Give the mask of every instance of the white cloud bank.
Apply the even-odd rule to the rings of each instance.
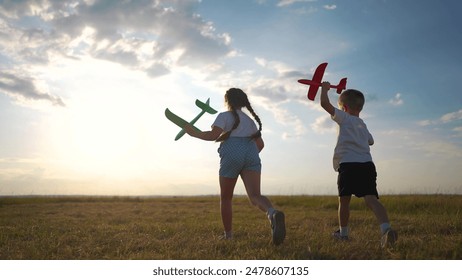
[[[211,22],[206,21],[193,11],[200,1],[151,1],[147,0],[133,1],[71,1],[40,0],[36,1],[7,1],[0,6],[0,57],[2,78],[0,82],[0,91],[21,100],[47,100],[54,105],[64,106],[64,101],[54,93],[40,91],[35,84],[43,81],[35,69],[59,62],[62,58],[69,57],[76,59],[86,56],[118,63],[135,70],[139,70],[154,78],[169,73],[175,67],[192,67],[199,68],[212,72],[221,69],[220,60],[235,53],[230,46],[232,40],[229,34],[217,32]]]

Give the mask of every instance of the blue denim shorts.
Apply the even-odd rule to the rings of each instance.
[[[218,152],[220,156],[220,164],[219,175],[223,177],[232,178],[237,178],[243,170],[249,170],[261,172],[261,162],[257,145],[253,139],[246,137],[231,137],[219,145]]]

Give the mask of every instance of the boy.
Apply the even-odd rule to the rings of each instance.
[[[374,213],[380,225],[380,229],[382,234],[381,243],[382,249],[393,245],[397,239],[397,232],[391,229],[386,210],[382,204],[378,201],[378,193],[376,187],[376,179],[377,173],[370,152],[369,146],[373,145],[374,141],[365,124],[359,116],[365,102],[364,95],[359,91],[351,89],[344,91],[340,96],[338,102],[340,109],[334,107],[330,102],[328,95],[330,87],[330,82],[323,82],[321,88],[321,106],[330,114],[332,119],[339,125],[339,132],[333,160],[334,169],[338,172],[338,178],[337,182],[338,186],[339,200],[338,217],[340,226],[338,230],[333,233],[333,237],[340,240],[348,240],[349,229],[348,224],[350,211],[349,208],[350,201],[353,194],[358,197],[363,197],[366,204]]]

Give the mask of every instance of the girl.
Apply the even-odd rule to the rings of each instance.
[[[220,185],[220,201],[222,221],[224,226],[224,239],[232,239],[232,203],[233,193],[237,180],[240,175],[251,203],[266,213],[270,222],[272,230],[272,240],[273,244],[278,245],[283,242],[286,234],[284,213],[274,209],[270,201],[266,197],[261,195],[261,164],[259,153],[263,148],[264,144],[261,134],[262,124],[260,119],[251,106],[247,96],[241,89],[231,88],[225,93],[225,100],[228,110],[219,114],[214,122],[210,131],[199,132],[193,129],[191,125],[185,126],[185,131],[191,136],[204,140],[221,142],[220,146],[218,150],[220,157],[219,183]],[[247,108],[259,125],[258,130],[255,123],[248,115],[241,111],[242,107]]]

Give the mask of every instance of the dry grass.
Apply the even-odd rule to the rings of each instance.
[[[462,219],[460,211],[462,196],[385,196],[381,198],[389,213],[393,225],[399,232],[399,241],[393,249],[383,251],[379,246],[380,237],[379,230],[372,212],[365,208],[362,200],[353,199],[351,209],[351,242],[337,242],[329,235],[337,226],[337,197],[290,196],[270,197],[276,206],[286,213],[287,238],[283,245],[276,247],[270,244],[269,224],[264,215],[249,204],[245,197],[236,197],[234,203],[234,241],[225,241],[218,238],[222,231],[218,197],[137,198],[131,197],[0,197],[0,259],[43,259],[47,260],[64,259],[87,259],[91,260],[108,259],[176,259],[367,259],[462,259]]]

